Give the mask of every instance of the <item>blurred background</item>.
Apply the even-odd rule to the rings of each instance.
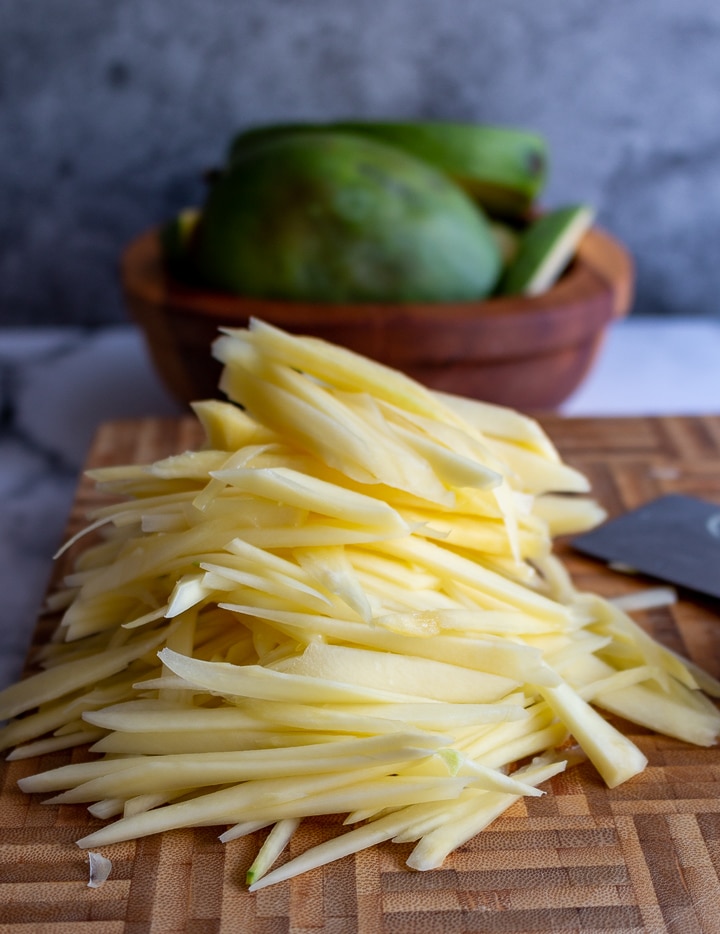
[[[231,134],[246,126],[267,121],[356,117],[432,118],[505,124],[537,130],[549,140],[553,160],[546,206],[581,200],[597,206],[599,223],[626,243],[638,264],[635,315],[720,316],[720,265],[715,258],[720,218],[720,7],[711,0],[606,0],[601,5],[577,0],[507,0],[499,5],[467,0],[371,0],[363,4],[330,0],[102,0],[77,0],[64,4],[43,0],[1,0],[0,19],[0,322],[4,325],[106,325],[127,321],[118,285],[117,262],[124,244],[139,232],[201,198],[203,173],[221,160]]]

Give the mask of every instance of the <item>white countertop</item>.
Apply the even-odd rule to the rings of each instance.
[[[0,589],[3,595],[3,612],[0,616],[0,687],[19,676],[51,569],[52,557],[61,540],[80,472],[97,425],[113,418],[179,414],[181,410],[155,376],[139,334],[132,327],[116,327],[90,332],[74,329],[34,330],[0,330]],[[720,321],[704,319],[671,319],[631,318],[613,325],[590,376],[562,409],[569,416],[696,414],[720,414]]]

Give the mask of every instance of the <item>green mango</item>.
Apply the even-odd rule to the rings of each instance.
[[[296,123],[273,124],[251,128],[236,135],[231,142],[227,161],[231,164],[255,147],[271,139],[296,132],[350,132],[398,147],[443,171],[466,190],[491,213],[499,217],[519,218],[525,215],[541,193],[547,181],[549,158],[548,145],[542,136],[528,130],[479,124],[444,122],[344,121],[326,124]]]
[[[501,256],[484,212],[456,185],[442,173],[402,150],[348,132],[285,133],[250,147],[219,175],[209,191],[191,242],[191,261],[200,278],[214,287],[248,296],[328,302],[432,302],[480,299],[491,293],[501,273]]]
[[[593,208],[583,203],[555,209],[539,217],[529,224],[520,237],[515,254],[507,264],[498,288],[499,294],[510,295],[522,294],[532,296],[544,292],[554,284],[570,263],[576,252],[581,239],[592,225],[595,213]]]
[[[187,271],[187,257],[192,237],[199,221],[200,213],[197,208],[186,208],[160,226],[159,232],[161,253],[165,264],[169,271],[180,278],[185,278]]]

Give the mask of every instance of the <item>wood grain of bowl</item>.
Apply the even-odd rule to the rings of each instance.
[[[218,396],[219,365],[211,356],[211,345],[222,326],[244,327],[253,316],[294,333],[314,335],[352,349],[409,374],[431,388],[452,392],[533,412],[555,410],[581,384],[591,368],[610,323],[630,312],[635,277],[632,260],[624,246],[602,229],[594,227],[583,237],[575,260],[554,287],[535,297],[503,297],[474,302],[419,304],[318,304],[242,297],[193,287],[170,277],[163,264],[157,228],[147,231],[128,244],[121,261],[122,288],[130,315],[143,332],[154,366],[166,386],[181,403]]]

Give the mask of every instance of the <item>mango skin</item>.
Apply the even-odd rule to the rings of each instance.
[[[342,121],[324,124],[294,123],[261,125],[239,132],[231,141],[228,152],[228,163],[232,163],[252,148],[274,137],[303,130],[310,132],[349,132],[397,147],[423,160],[446,174],[462,187],[491,214],[500,217],[520,219],[525,217],[546,184],[549,168],[548,144],[542,136],[529,130],[480,124],[434,121],[367,121]]]
[[[501,256],[484,213],[462,189],[434,168],[394,147],[348,133],[288,133],[251,147],[222,172],[211,188],[192,240],[191,261],[198,276],[212,287],[247,296],[325,302],[437,302],[482,299],[492,291],[501,273]]]

